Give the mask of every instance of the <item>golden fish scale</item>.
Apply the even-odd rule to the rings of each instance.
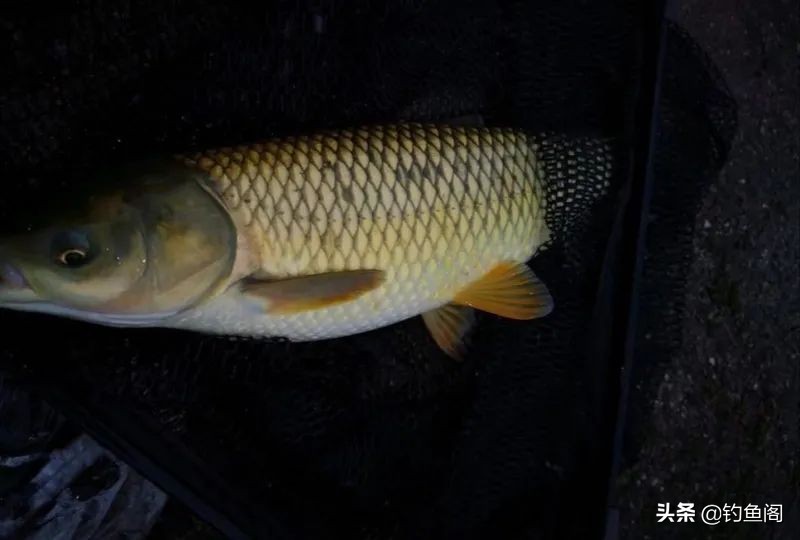
[[[473,128],[407,124],[332,132],[264,141],[256,144],[212,150],[184,157],[186,163],[206,170],[215,181],[217,191],[240,226],[245,228],[258,245],[262,271],[274,277],[368,268],[386,269],[388,282],[394,282],[408,293],[414,287],[416,294],[452,295],[465,282],[505,257],[525,260],[545,238],[539,171],[534,149],[524,134],[508,129]]]

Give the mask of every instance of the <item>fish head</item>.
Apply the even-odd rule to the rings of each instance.
[[[236,251],[236,229],[227,211],[197,172],[184,168],[161,164],[157,166],[140,167],[104,181],[116,188],[63,197],[40,214],[40,224],[23,233],[0,239],[0,308],[46,313],[115,326],[158,326],[159,322],[200,302],[223,287],[232,270]]]

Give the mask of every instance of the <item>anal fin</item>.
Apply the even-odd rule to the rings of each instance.
[[[547,288],[526,264],[515,262],[502,262],[494,267],[486,274],[457,293],[452,302],[458,305],[467,306],[503,317],[521,320],[527,320],[547,316],[553,310],[553,300]]]
[[[457,360],[461,360],[466,349],[466,338],[475,321],[474,309],[467,307],[448,304],[439,308],[423,313],[422,317],[434,340],[445,353]]]

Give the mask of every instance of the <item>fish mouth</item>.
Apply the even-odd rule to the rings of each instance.
[[[4,261],[0,261],[0,308],[10,309],[14,311],[35,313],[58,316],[112,327],[147,327],[156,326],[177,313],[177,311],[137,314],[109,313],[99,312],[61,305],[50,302],[40,297],[31,287],[23,274],[13,265]]]
[[[165,322],[176,313],[134,314],[109,314],[83,310],[60,305],[40,300],[22,301],[0,301],[0,307],[4,307],[15,311],[33,313],[58,317],[110,327],[125,328],[143,328],[164,326]]]
[[[0,289],[18,290],[19,289],[30,288],[22,273],[9,263],[0,262]]]
[[[37,296],[22,273],[13,265],[4,261],[0,261],[0,305],[9,303],[28,302],[37,301]]]
[[[175,312],[166,313],[122,314],[104,313],[70,307],[53,303],[39,298],[29,289],[21,289],[15,292],[0,288],[0,308],[18,312],[24,312],[59,317],[111,327],[127,328],[163,326],[170,317],[175,315]]]

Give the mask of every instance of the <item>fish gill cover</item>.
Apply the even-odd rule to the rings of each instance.
[[[3,227],[22,228],[41,196],[69,197],[71,183],[99,167],[134,158],[326,128],[402,120],[439,121],[480,113],[486,124],[524,128],[535,137],[542,151],[554,241],[531,265],[553,293],[556,309],[548,318],[520,323],[481,315],[466,361],[454,363],[439,351],[417,318],[380,330],[336,340],[298,344],[227,339],[166,330],[115,330],[41,316],[3,313],[2,367],[13,384],[28,384],[166,490],[199,507],[227,533],[274,538],[449,538],[585,536],[602,524],[608,412],[608,358],[593,356],[588,338],[603,259],[621,189],[627,179],[630,117],[639,69],[641,5],[630,1],[580,2],[465,1],[344,2],[84,1],[45,10],[31,1],[2,14],[4,78],[0,91],[0,162],[3,166]],[[576,507],[586,519],[572,519]]]

